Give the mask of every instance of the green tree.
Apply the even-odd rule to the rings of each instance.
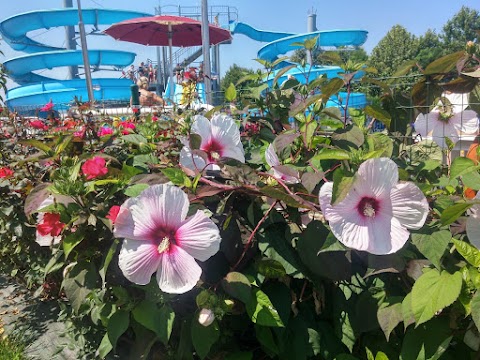
[[[255,72],[251,69],[241,67],[236,64],[233,64],[226,72],[221,82],[221,90],[224,91],[229,87],[232,82],[235,86],[239,80],[245,76],[253,73]],[[242,87],[245,86],[245,82],[242,86]]]
[[[452,17],[443,27],[443,32],[440,36],[443,41],[445,47],[449,53],[463,50],[467,41],[472,41],[479,38],[478,32],[480,29],[480,15],[478,11],[464,6],[463,5],[459,12]]]
[[[333,50],[333,52],[337,52],[344,63],[345,63],[349,60],[356,63],[365,63],[368,59],[368,55],[364,49],[360,47],[352,48],[340,48],[337,50]],[[320,49],[315,49],[313,52],[313,60],[314,65],[330,65],[330,63],[326,63],[324,58],[321,58],[325,51]],[[304,49],[300,49],[295,51],[291,58],[291,61],[300,63],[302,60],[306,59],[306,53]]]
[[[434,30],[429,29],[425,34],[419,37],[418,42],[418,53],[415,58],[420,66],[424,67],[441,56],[445,55],[445,49],[443,44],[438,34],[436,34]]]
[[[403,62],[414,59],[418,52],[418,41],[415,36],[400,25],[395,25],[386,34],[372,51],[369,61],[369,65],[377,69],[379,76],[387,77],[393,74]]]

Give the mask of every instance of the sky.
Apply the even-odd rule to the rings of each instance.
[[[236,11],[238,15],[238,20],[262,30],[280,31],[296,33],[306,33],[308,14],[315,13],[317,17],[317,30],[354,29],[368,30],[368,38],[363,47],[369,53],[394,25],[401,25],[414,35],[420,36],[430,29],[441,32],[443,25],[459,11],[463,4],[480,12],[480,0],[403,0],[399,1],[377,0],[344,0],[340,2],[319,0],[208,0],[208,6],[230,6],[232,13]],[[222,75],[234,64],[248,68],[258,68],[259,64],[253,60],[257,57],[257,52],[264,44],[250,39],[242,35],[235,35],[231,44],[220,46],[220,71]],[[115,0],[81,0],[82,9],[91,8],[122,9],[140,11],[154,14],[159,5],[164,12],[179,8],[179,3],[183,6],[196,6],[200,10],[201,0],[139,0],[135,1]],[[154,47],[149,47],[123,42],[117,42],[107,36],[89,36],[87,40],[89,49],[116,49],[137,52],[136,65],[148,59],[156,59],[156,51]],[[0,0],[1,5],[0,21],[11,16],[28,11],[50,9],[63,7],[64,0]],[[33,31],[27,35],[38,41],[57,46],[63,46],[65,42],[65,33],[63,28]],[[5,42],[0,41],[0,50],[4,53],[0,57],[0,63],[23,54],[12,50]],[[42,74],[51,76],[61,80],[68,77],[65,69],[45,70]],[[121,73],[98,72],[91,75],[102,77],[119,77]],[[10,80],[6,86],[11,87],[16,86]],[[78,0],[72,0],[75,8]],[[92,26],[86,25],[87,33]]]

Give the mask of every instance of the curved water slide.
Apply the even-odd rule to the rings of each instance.
[[[242,34],[254,40],[262,42],[267,42],[267,44],[261,47],[257,53],[257,58],[271,62],[275,61],[278,57],[294,50],[301,49],[303,41],[317,37],[317,47],[362,46],[367,39],[368,31],[356,29],[338,30],[327,30],[317,31],[301,34],[260,30],[241,22],[235,22],[230,24],[230,31],[234,34]],[[336,66],[308,65],[305,67],[289,62],[285,61],[279,64],[279,68],[289,65],[297,65],[283,74],[278,80],[280,84],[287,79],[289,75],[293,76],[301,83],[309,82],[320,76],[325,75],[329,78],[338,77],[338,73],[343,71],[340,67]],[[351,107],[363,107],[367,104],[365,94],[355,93],[350,94],[349,103]],[[336,98],[328,102],[326,106],[338,106],[338,99]],[[270,86],[273,80],[280,69],[277,69],[267,81]],[[340,92],[339,96],[345,98],[346,94]]]
[[[34,73],[38,70],[67,66],[83,65],[83,59],[81,50],[67,50],[40,43],[28,36],[28,32],[36,30],[78,25],[78,9],[64,9],[38,10],[15,15],[0,22],[0,32],[5,42],[9,44],[14,50],[28,53],[28,55],[19,56],[4,62],[4,66],[11,79],[21,85],[8,91],[6,98],[6,104],[10,109],[27,106],[40,106],[52,100],[54,104],[67,104],[75,98],[89,99],[85,79],[59,80]],[[92,79],[94,96],[97,101],[114,100],[128,100],[130,96],[130,89],[131,81],[127,79],[111,78]],[[108,25],[132,18],[147,16],[152,14],[132,11],[109,9],[82,9],[82,16],[84,24],[93,25],[97,30],[99,25]],[[88,56],[92,67],[97,68],[104,65],[122,68],[134,62],[136,54],[129,52],[117,50],[89,50]]]

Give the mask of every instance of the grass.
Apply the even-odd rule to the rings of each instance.
[[[6,337],[4,338],[0,338],[0,360],[27,360],[24,354],[25,345],[16,339]]]

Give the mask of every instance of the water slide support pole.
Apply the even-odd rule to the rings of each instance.
[[[317,31],[316,22],[316,13],[313,12],[313,9],[312,12],[308,14],[307,25],[307,32],[312,32]],[[312,52],[311,51],[307,51],[306,56],[307,54],[307,63],[311,65],[313,64]]]
[[[74,39],[75,37],[75,30],[74,26],[65,26],[66,44],[66,49],[69,50],[76,50],[76,43]],[[74,65],[68,67],[69,77],[69,79],[73,79],[78,77],[78,66]],[[63,2],[64,4],[64,8],[73,8],[73,1],[71,0],[64,0]]]
[[[85,29],[83,21],[81,6],[81,0],[77,0],[78,11],[79,21],[78,25],[79,27],[83,59],[84,66],[86,85],[87,87],[88,97],[90,104],[93,104],[94,98],[92,82],[90,66],[86,38]]]
[[[204,66],[204,89],[206,96],[206,100],[207,104],[212,104],[211,81],[210,82],[211,74],[210,49],[209,29],[208,16],[208,0],[202,0],[201,14],[202,26],[201,24],[202,40],[202,50]]]

